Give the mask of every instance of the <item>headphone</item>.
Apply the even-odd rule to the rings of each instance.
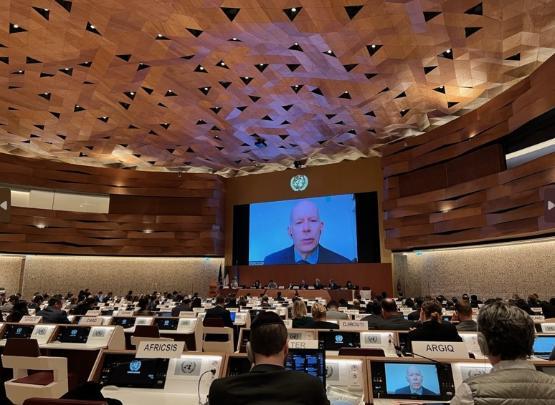
[[[250,363],[254,366],[255,360],[254,353],[252,349],[250,341],[246,343],[246,349],[247,357]]]
[[[251,324],[250,331],[251,329],[251,337],[254,330],[261,326],[265,325],[278,324],[284,325],[283,321],[280,316],[273,312],[263,312],[257,315],[257,316]],[[255,357],[250,340],[246,344],[246,348],[247,356],[251,364],[254,365],[255,361]]]

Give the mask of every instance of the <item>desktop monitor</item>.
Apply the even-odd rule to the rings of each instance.
[[[542,335],[540,336],[536,336],[533,347],[534,356],[538,357],[545,360],[549,360],[555,346],[555,335]]]
[[[371,364],[372,386],[373,398],[449,401],[455,393],[454,384],[452,374],[451,365],[446,363],[436,363],[372,361]]]
[[[352,348],[356,348],[360,347],[360,332],[330,331],[318,331],[318,337],[319,341],[323,342],[324,350],[337,351],[345,347]]]
[[[177,330],[178,326],[179,320],[178,318],[157,318],[156,321],[157,327],[158,325],[159,330]]]
[[[165,384],[169,359],[136,359],[132,353],[107,353],[104,358],[100,378],[100,384],[103,386],[111,385],[121,387],[140,388],[163,389]]]
[[[116,325],[122,326],[124,328],[129,328],[134,326],[136,317],[114,317],[113,320],[113,324]]]
[[[34,325],[7,324],[5,327],[3,339],[16,338],[30,338],[31,335],[34,329]]]
[[[232,376],[244,374],[248,373],[250,370],[252,365],[247,357],[229,357],[228,364],[227,376]]]
[[[326,379],[325,350],[322,346],[318,349],[289,349],[285,364],[285,368],[289,370],[301,371],[318,378],[325,387]]]
[[[79,327],[76,326],[72,327],[61,327],[58,333],[57,339],[56,340],[63,343],[86,343],[90,332],[91,327]]]

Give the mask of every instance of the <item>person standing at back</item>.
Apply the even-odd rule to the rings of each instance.
[[[457,387],[455,396],[451,401],[451,405],[479,405],[483,404],[494,405],[555,405],[555,377],[536,370],[534,365],[527,361],[527,357],[531,355],[535,336],[535,329],[533,320],[522,310],[515,306],[500,302],[495,302],[482,308],[478,316],[478,341],[481,350],[493,366],[491,373],[472,377],[464,381],[461,386]]]
[[[288,351],[288,335],[286,327],[280,317],[272,312],[265,312],[258,315],[251,325],[250,340],[247,347],[249,358],[253,366],[249,372],[245,374],[218,379],[213,382],[209,391],[209,405],[329,405],[324,386],[317,378],[301,372],[286,370],[284,366]]]

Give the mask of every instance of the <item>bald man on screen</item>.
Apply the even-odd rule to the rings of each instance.
[[[409,385],[405,387],[396,390],[395,393],[397,395],[403,395],[405,394],[421,396],[426,395],[438,395],[438,394],[424,387],[423,384],[424,378],[420,369],[416,366],[411,365],[407,369],[406,374],[406,378]]]
[[[350,263],[351,261],[345,257],[325,248],[320,245],[320,238],[324,227],[324,223],[320,218],[319,210],[316,204],[309,200],[301,200],[292,209],[290,215],[290,222],[288,228],[288,233],[292,239],[293,245],[284,249],[271,254],[265,257],[264,262],[265,265],[279,264],[309,264],[330,263],[334,264],[345,263]]]

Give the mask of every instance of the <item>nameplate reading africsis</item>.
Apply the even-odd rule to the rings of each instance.
[[[137,351],[136,358],[179,358],[184,350],[185,342],[168,341],[164,342],[154,341],[147,341],[141,341]]]

